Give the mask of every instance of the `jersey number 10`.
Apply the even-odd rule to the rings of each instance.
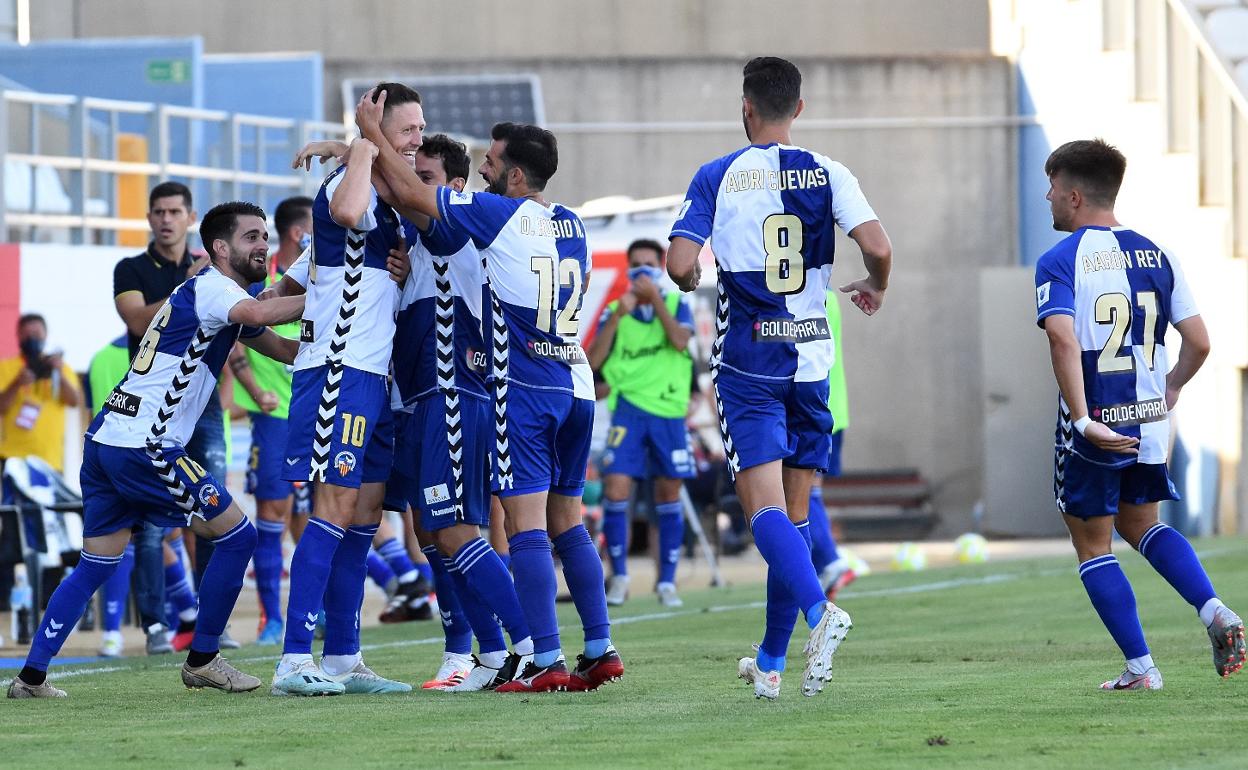
[[[1124,353],[1124,343],[1129,332],[1133,313],[1131,302],[1124,293],[1108,293],[1099,296],[1094,304],[1095,319],[1098,324],[1112,325],[1108,338],[1098,357],[1097,369],[1100,374],[1122,373],[1134,370],[1134,360],[1129,343]],[[1143,352],[1150,372],[1154,366],[1155,339],[1158,310],[1157,294],[1153,290],[1136,293],[1136,304],[1144,311]]]
[[[785,295],[800,293],[804,289],[806,280],[804,260],[801,250],[804,244],[802,221],[794,214],[772,214],[763,221],[763,243],[766,256],[765,265],[766,288],[774,294]]]
[[[556,274],[556,258],[547,256],[533,256],[531,260],[531,272],[536,273],[538,286],[536,326],[540,331],[550,333],[552,318],[558,312],[554,331],[558,336],[571,337],[578,335],[580,297],[582,290],[582,276],[579,262],[571,257],[558,261]],[[561,308],[557,307],[561,288],[571,288],[570,300]]]

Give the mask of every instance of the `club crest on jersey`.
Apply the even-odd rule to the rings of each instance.
[[[753,340],[757,342],[774,342],[801,343],[819,340],[827,340],[831,338],[829,325],[826,318],[800,319],[759,319],[753,324]]]
[[[1036,299],[1038,307],[1042,307],[1049,302],[1051,287],[1051,282],[1046,282],[1036,288]]]
[[[206,507],[214,508],[218,506],[220,502],[220,493],[214,485],[210,484],[205,484],[200,489],[198,495],[199,502]]]
[[[448,202],[453,205],[461,205],[470,204],[473,199],[473,193],[469,192],[456,192],[452,191],[448,197]]]
[[[355,455],[351,452],[345,450],[338,453],[334,459],[335,466],[342,477],[346,477],[349,473],[355,469],[357,462]]]

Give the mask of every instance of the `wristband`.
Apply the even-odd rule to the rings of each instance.
[[[1084,435],[1086,429],[1092,422],[1091,416],[1085,415],[1074,422],[1073,427],[1080,435]]]

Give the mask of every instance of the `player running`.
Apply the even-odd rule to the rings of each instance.
[[[830,678],[832,657],[850,627],[850,616],[827,600],[809,555],[807,511],[814,471],[826,469],[832,420],[828,407],[828,372],[835,355],[825,312],[825,296],[833,261],[834,223],[858,243],[869,277],[842,288],[865,314],[872,315],[881,307],[891,265],[891,243],[851,173],[841,164],[790,143],[791,124],[803,109],[798,68],[784,59],[761,56],[744,66],[742,113],[749,146],[703,165],[696,173],[673,228],[668,256],[668,273],[685,292],[696,288],[700,275],[699,252],[709,240],[716,259],[718,294],[715,341],[710,360],[724,446],[739,498],[749,515],[755,542],[768,565],[766,631],[756,658],[741,659],[738,674],[754,684],[756,697],[777,698],[788,644],[799,609],[810,627],[802,692],[814,696]]]
[[[675,579],[685,528],[681,495],[683,480],[695,476],[694,460],[686,421],[693,376],[693,362],[688,347],[693,334],[693,315],[688,303],[679,292],[666,293],[659,286],[665,249],[655,241],[641,238],[627,248],[630,289],[605,309],[586,355],[611,388],[608,404],[612,411],[612,422],[602,463],[604,478],[603,529],[613,572],[606,591],[609,605],[622,605],[627,598],[629,583],[627,563],[630,503],[635,479],[653,478],[653,508],[658,521],[659,561],[655,591],[662,606],[679,607],[683,605],[676,591]]]
[[[256,644],[273,645],[281,643],[284,631],[280,592],[283,535],[289,524],[294,498],[294,484],[281,478],[287,438],[292,375],[290,366],[258,355],[253,351],[240,350],[237,346],[230,360],[231,370],[235,377],[234,402],[247,411],[250,419],[252,443],[247,472],[247,491],[255,496],[258,539],[254,558],[255,580],[263,618]],[[262,282],[253,285],[249,290],[253,295],[279,282],[312,238],[312,198],[297,196],[280,201],[273,216],[280,247],[271,259],[272,270]],[[273,329],[280,336],[299,340],[299,323],[295,321]]]
[[[399,289],[386,270],[390,250],[405,250],[415,231],[373,188],[370,179],[377,148],[369,141],[360,143],[350,162],[326,176],[313,205],[313,240],[306,279],[307,304],[301,324],[301,345],[293,376],[289,435],[282,478],[314,482],[314,510],[292,559],[283,655],[277,665],[270,691],[276,695],[407,692],[411,686],[380,677],[365,665],[360,652],[358,616],[363,597],[367,554],[380,521],[385,482],[391,473],[394,434],[387,384]],[[400,84],[380,84],[379,91],[390,95],[377,140],[404,156],[409,170],[425,123],[418,93]],[[322,601],[327,618],[321,667],[311,660],[311,643]]]
[[[1179,499],[1166,468],[1170,437],[1169,416],[1185,384],[1195,375],[1210,351],[1208,333],[1175,257],[1141,234],[1119,224],[1113,208],[1125,172],[1126,158],[1115,148],[1098,139],[1069,142],[1054,150],[1045,163],[1054,229],[1072,233],[1038,259],[1035,272],[1037,320],[1048,336],[1053,368],[1060,391],[1053,490],[1079,559],[1079,574],[1095,610],[1127,660],[1123,674],[1100,685],[1105,690],[1160,690],[1164,683],[1146,645],[1131,586],[1110,548],[1115,528],[1198,613],[1212,644],[1215,671],[1224,678],[1242,669],[1245,658],[1244,622],[1219,600],[1197,555],[1183,535],[1158,521],[1158,501]],[[1170,370],[1164,333],[1173,324],[1182,339],[1174,368]]]
[[[397,202],[469,237],[485,259],[491,304],[494,399],[497,440],[494,477],[512,534],[509,541],[516,590],[533,638],[534,656],[515,679],[497,688],[498,692],[592,689],[623,674],[623,665],[610,640],[601,561],[581,519],[581,498],[588,458],[593,409],[592,375],[577,338],[582,293],[590,263],[582,222],[571,210],[544,200],[541,192],[558,167],[555,136],[536,126],[501,123],[492,128],[493,141],[480,168],[489,190],[473,194],[424,184],[396,153],[383,146],[377,164]],[[556,582],[549,544],[552,538],[584,629],[586,646],[570,676],[562,655],[555,609]],[[357,123],[366,138],[379,138],[382,99],[366,95],[357,108]]]
[[[86,433],[80,481],[83,494],[84,542],[79,565],[54,591],[24,667],[7,691],[10,698],[65,697],[66,693],[46,682],[46,670],[98,588],[112,576],[130,539],[132,525],[145,520],[157,526],[190,526],[197,536],[211,539],[215,547],[201,583],[200,609],[194,637],[180,675],[186,687],[210,687],[236,693],[256,689],[262,681],[236,669],[219,655],[218,641],[236,601],[256,543],[256,531],[220,481],[206,472],[184,450],[236,339],[265,354],[288,363],[294,360],[297,344],[261,327],[298,319],[304,305],[302,296],[258,302],[244,288],[265,277],[268,246],[264,211],[251,203],[233,202],[214,207],[201,222],[200,235],[211,256],[211,264],[177,288],[151,321],[125,379],[112,391]]]

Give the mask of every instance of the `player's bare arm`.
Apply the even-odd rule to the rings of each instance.
[[[1179,333],[1182,341],[1175,366],[1166,376],[1166,400],[1167,410],[1173,409],[1179,397],[1181,390],[1199,370],[1209,354],[1211,347],[1207,329],[1201,317],[1197,315],[1186,318],[1174,325]]]
[[[294,321],[303,315],[305,296],[275,298],[263,302],[250,298],[240,301],[231,308],[228,318],[229,322],[255,327],[277,325]]]
[[[851,302],[868,316],[872,315],[882,307],[891,271],[892,251],[891,241],[878,219],[859,224],[849,233],[849,237],[858,244],[869,276],[841,287],[840,292],[851,294]]]
[[[593,370],[598,371],[610,355],[621,318],[633,312],[636,306],[636,297],[631,290],[621,295],[617,301],[616,309],[598,329],[586,353],[590,365]]]
[[[293,363],[299,348],[299,341],[280,336],[270,329],[265,329],[264,333],[255,337],[242,339],[243,343],[265,356],[289,365]]]
[[[1070,420],[1077,426],[1088,417],[1082,367],[1082,348],[1075,333],[1073,317],[1065,314],[1055,314],[1044,318],[1044,326],[1049,342],[1053,369],[1063,398],[1070,411]],[[1081,433],[1099,449],[1117,453],[1138,454],[1139,439],[1121,435],[1103,424],[1093,421],[1087,423]]]
[[[700,280],[701,268],[699,257],[702,246],[693,240],[677,236],[672,239],[667,254],[667,266],[668,274],[682,292],[690,292],[695,290]]]
[[[312,158],[319,158],[322,165],[326,163],[331,159],[342,160],[348,155],[349,147],[347,143],[336,140],[323,140],[306,143],[298,152],[292,162],[291,169],[298,169],[302,166],[307,171],[311,171]]]
[[[267,414],[278,407],[278,398],[273,392],[263,390],[257,383],[251,365],[241,344],[236,343],[232,349],[228,360],[229,370],[260,409]]]
[[[379,151],[376,161],[376,166],[391,196],[385,199],[403,214],[411,219],[413,214],[440,219],[437,203],[437,188],[426,184],[419,178],[408,163],[386,140],[381,128],[381,123],[387,94],[383,90],[373,102],[373,90],[363,96],[357,106],[356,121],[362,135],[378,147]],[[421,222],[412,219],[419,227]]]
[[[353,142],[352,162],[348,164],[341,183],[329,204],[330,215],[336,223],[345,228],[355,228],[368,210],[372,191],[371,180],[372,165],[377,155],[377,147],[367,139],[360,138]]]

